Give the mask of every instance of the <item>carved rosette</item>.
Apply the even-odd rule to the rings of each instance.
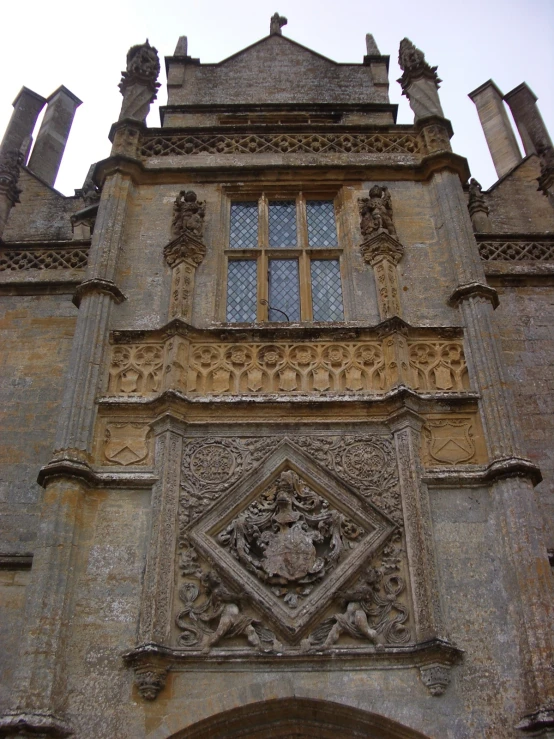
[[[194,191],[181,191],[175,200],[172,225],[172,232],[175,238],[165,246],[163,252],[167,263],[172,269],[172,282],[169,315],[170,319],[180,317],[187,321],[191,321],[195,271],[202,262],[206,253],[206,247],[202,240],[205,214],[205,202],[199,201]]]
[[[359,199],[359,207],[361,219],[360,226],[363,240],[360,246],[360,250],[365,263],[373,267],[375,275],[380,316],[384,320],[397,316],[401,316],[401,309],[397,270],[396,268],[404,253],[404,248],[398,240],[393,221],[392,205],[390,194],[387,187],[373,186],[369,193],[369,197]]]
[[[126,71],[122,72],[122,76],[119,86],[123,99],[119,120],[132,119],[144,123],[149,112],[151,103],[156,99],[160,85],[157,81],[160,71],[160,64],[157,50],[147,41],[143,44],[134,46],[128,51]]]

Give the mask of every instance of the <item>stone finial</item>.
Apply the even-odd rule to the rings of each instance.
[[[491,232],[491,225],[488,216],[489,212],[489,208],[486,204],[484,196],[482,192],[482,187],[476,179],[471,178],[469,182],[469,197],[468,208],[473,226],[474,232],[478,233]]]
[[[177,43],[174,53],[174,56],[188,56],[188,41],[187,36],[180,36]]]
[[[407,97],[414,112],[416,120],[422,118],[434,115],[444,117],[438,94],[439,85],[441,81],[436,73],[437,67],[432,67],[426,62],[424,53],[419,49],[408,39],[404,38],[400,43],[399,54],[399,66],[404,72],[398,81],[401,85],[403,94]]]
[[[367,33],[366,36],[366,52],[368,56],[379,56],[381,55],[380,51],[372,34]]]
[[[19,202],[19,197],[21,190],[17,187],[20,171],[20,166],[23,161],[23,156],[19,150],[15,149],[11,149],[0,152],[0,239],[2,235],[10,212],[13,205]]]
[[[160,64],[157,50],[149,44],[148,38],[145,43],[131,47],[127,55],[127,68],[122,74],[119,88],[123,96],[123,101],[119,120],[128,118],[144,122],[149,111],[151,103],[157,98],[157,89],[161,86],[157,81],[160,71]]]
[[[359,199],[359,206],[361,219],[360,226],[364,240],[380,232],[384,232],[396,239],[397,235],[393,222],[393,214],[391,197],[388,188],[374,185],[369,192],[369,197]]]
[[[281,28],[288,23],[287,18],[283,16],[280,16],[277,12],[271,17],[270,26],[270,35],[282,35]]]

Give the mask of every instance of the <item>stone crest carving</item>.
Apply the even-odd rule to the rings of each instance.
[[[473,428],[474,424],[472,418],[446,418],[428,420],[423,429],[424,462],[433,465],[453,465],[467,463],[475,460],[476,454],[476,447]]]
[[[144,122],[149,112],[151,103],[157,98],[157,89],[161,86],[157,81],[160,71],[160,64],[157,50],[146,40],[144,44],[132,46],[127,55],[126,71],[122,72],[122,76],[119,86],[123,99],[120,116],[120,120],[128,118]]]
[[[318,612],[330,607],[334,593],[395,530],[395,524],[363,496],[359,497],[295,445],[285,439],[278,439],[271,453],[247,475],[242,474],[226,496],[221,497],[195,521],[185,524],[188,519],[183,509],[187,499],[181,501],[180,521],[179,568],[189,583],[179,596],[185,608],[178,614],[176,624],[181,631],[180,644],[190,639],[208,649],[221,639],[242,636],[252,645],[266,650],[277,634],[288,644],[297,644]],[[229,461],[218,438],[213,441],[207,454],[198,446],[187,451],[189,475],[194,467],[194,459],[225,458],[224,472],[216,477],[229,480],[240,463]],[[216,587],[213,576],[207,577],[208,570],[214,570],[221,583]],[[202,463],[200,473],[205,477],[205,467]],[[363,450],[354,449],[354,457]],[[211,478],[208,484],[217,489]]]
[[[149,453],[149,440],[150,430],[148,424],[134,423],[108,423],[105,431],[103,452],[106,460],[111,463],[125,466],[144,463]]]
[[[323,579],[352,548],[356,547],[368,532],[334,508],[311,488],[293,471],[287,470],[281,473],[275,482],[263,490],[253,503],[219,534],[218,541],[239,561],[262,582],[269,584],[275,594],[291,608],[296,608],[317,582]]]

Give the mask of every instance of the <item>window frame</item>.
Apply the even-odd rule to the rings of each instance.
[[[253,260],[257,261],[257,316],[256,323],[268,323],[278,325],[287,324],[287,321],[270,321],[268,316],[269,286],[269,259],[298,259],[300,303],[300,322],[314,322],[311,279],[311,260],[338,260],[341,285],[341,294],[343,310],[343,318],[341,322],[345,320],[345,305],[343,263],[344,248],[341,243],[340,210],[337,190],[330,191],[311,189],[267,188],[269,189],[235,192],[228,192],[225,201],[225,229],[223,281],[221,320],[230,325],[238,325],[242,322],[227,321],[228,265],[230,261]],[[333,202],[337,240],[337,245],[330,247],[311,247],[308,240],[307,201],[314,200]],[[256,247],[232,248],[229,244],[231,219],[231,205],[242,202],[258,202],[258,242]],[[269,247],[269,204],[276,201],[294,201],[296,208],[296,227],[297,245],[293,247]],[[323,323],[334,323],[337,321],[319,321]]]

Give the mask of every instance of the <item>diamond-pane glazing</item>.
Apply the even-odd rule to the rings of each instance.
[[[269,260],[269,302],[270,306],[269,315],[269,321],[298,321],[300,317],[300,305],[298,260],[294,259]]]
[[[257,262],[253,260],[229,260],[228,265],[227,294],[227,322],[252,322],[257,320]]]
[[[307,201],[306,206],[307,211],[308,241],[310,247],[331,247],[337,245],[337,239],[334,206],[333,201]]]
[[[269,203],[269,247],[295,247],[297,242],[296,225],[296,203],[293,201],[280,201]]]
[[[344,319],[343,309],[339,260],[311,260],[312,295],[313,317],[314,321],[337,321]]]
[[[258,246],[258,202],[241,202],[231,204],[230,238],[229,243],[230,248],[250,248]]]

